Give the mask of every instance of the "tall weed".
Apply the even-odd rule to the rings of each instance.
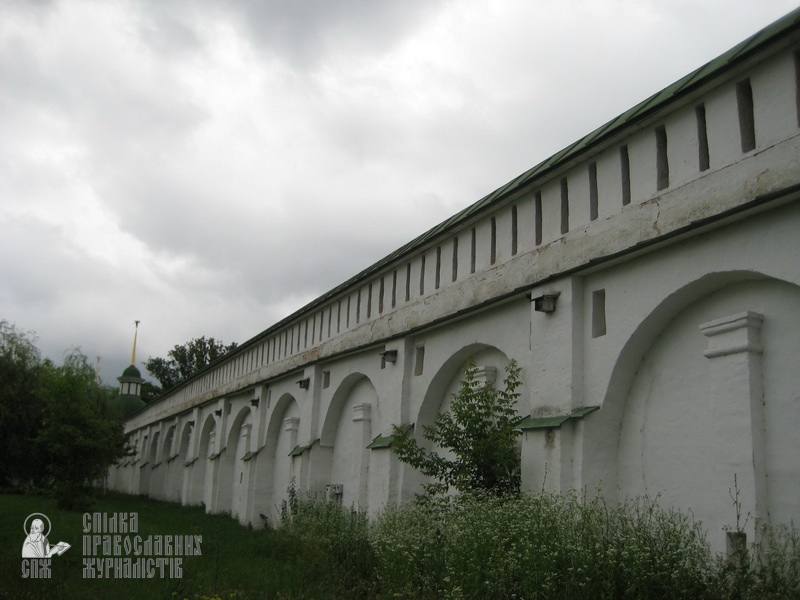
[[[363,511],[349,510],[334,502],[322,501],[311,496],[302,496],[290,485],[288,502],[282,512],[280,533],[291,538],[296,538],[304,548],[313,550],[320,554],[318,558],[328,562],[332,570],[338,573],[342,590],[346,590],[349,597],[368,597],[373,591],[373,575],[375,567],[375,555],[368,536],[369,523],[367,516]]]
[[[546,598],[602,599],[703,598],[709,591],[711,555],[701,526],[681,513],[660,509],[653,500],[641,498],[611,509],[599,499],[586,500],[575,494],[559,495],[541,494],[499,498],[486,495],[465,495],[422,505],[410,505],[387,509],[377,518],[372,529],[373,547],[377,556],[377,575],[384,597],[424,598]]]
[[[715,588],[718,598],[728,600],[800,600],[800,533],[792,526],[775,526],[762,522],[757,528],[757,541],[743,555],[732,561],[729,557],[721,557],[717,560]]]

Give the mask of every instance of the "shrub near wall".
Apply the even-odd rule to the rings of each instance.
[[[800,537],[795,529],[763,526],[758,542],[739,562],[710,553],[703,528],[688,515],[659,508],[655,500],[644,497],[610,508],[600,498],[584,499],[575,494],[518,495],[499,497],[490,494],[429,498],[416,503],[386,509],[371,523],[364,514],[333,504],[291,494],[281,529],[274,533],[287,544],[296,546],[310,569],[324,569],[332,592],[355,598],[462,599],[590,599],[785,600],[800,599]]]
[[[709,596],[713,561],[701,527],[683,514],[659,509],[653,501],[642,498],[612,509],[598,499],[585,501],[574,495],[561,496],[544,494],[501,498],[469,495],[389,509],[379,516],[372,529],[373,545],[378,558],[377,571],[382,597],[427,598],[537,598],[604,599],[700,598]]]
[[[334,502],[325,502],[311,497],[298,494],[292,483],[288,491],[289,498],[282,511],[280,528],[277,532],[283,539],[293,542],[306,553],[315,553],[314,562],[317,568],[323,567],[335,580],[334,589],[352,598],[374,598],[375,556],[369,540],[369,523],[365,513],[347,509]]]

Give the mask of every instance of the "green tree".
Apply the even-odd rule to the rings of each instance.
[[[69,509],[84,507],[95,484],[104,477],[109,466],[126,454],[126,442],[121,422],[110,415],[109,403],[116,394],[114,388],[103,386],[96,381],[95,372],[84,355],[73,350],[65,359],[63,366],[57,366],[47,359],[42,363],[37,394],[44,400],[45,408],[35,441],[44,458],[46,469],[60,507]]]
[[[503,390],[490,383],[483,384],[476,379],[477,369],[473,363],[468,364],[458,392],[453,395],[449,411],[439,414],[432,425],[423,427],[423,437],[439,448],[452,452],[453,458],[448,458],[433,450],[424,449],[413,436],[410,427],[393,426],[393,449],[401,461],[407,463],[435,481],[424,486],[429,494],[443,493],[452,488],[459,492],[483,490],[496,495],[518,493],[520,486],[520,456],[517,439],[521,432],[516,426],[518,419],[515,407],[521,384],[519,377],[521,370],[513,360],[507,365]]]
[[[34,483],[41,471],[39,454],[32,441],[41,422],[44,404],[35,393],[40,369],[41,358],[32,333],[20,330],[3,319],[0,323],[0,458],[0,486]]]
[[[168,353],[168,358],[156,357],[150,357],[145,363],[145,367],[160,383],[162,392],[166,392],[210,364],[214,361],[237,347],[236,343],[226,345],[221,341],[203,336],[192,340],[182,345],[176,345]]]

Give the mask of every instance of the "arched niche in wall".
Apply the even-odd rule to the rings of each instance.
[[[432,424],[438,413],[446,411],[449,407],[451,398],[458,390],[465,375],[465,371],[468,361],[472,360],[480,371],[477,377],[486,379],[487,373],[483,371],[488,367],[488,376],[501,386],[505,375],[505,367],[510,361],[509,357],[503,352],[495,347],[484,344],[472,344],[461,349],[451,355],[440,367],[432,379],[426,391],[424,398],[416,415],[415,424],[416,435],[421,438],[421,426]]]
[[[345,505],[366,508],[369,488],[369,452],[366,448],[372,438],[372,422],[379,420],[377,391],[368,377],[361,373],[353,373],[346,376],[334,393],[323,422],[320,438],[321,452],[330,449],[329,474],[327,478],[323,475],[322,480],[329,484],[342,486],[341,492],[337,492],[337,499]]]
[[[178,455],[177,459],[178,465],[182,467],[188,459],[189,453],[189,448],[191,440],[191,435],[194,428],[194,424],[193,421],[183,421],[180,426],[180,440],[178,450]]]
[[[478,370],[477,378],[485,382],[490,381],[501,387],[505,376],[505,368],[511,360],[504,352],[493,346],[477,343],[466,346],[449,356],[438,369],[426,391],[424,398],[416,415],[414,434],[418,441],[424,448],[432,449],[432,443],[423,437],[423,427],[432,424],[440,412],[445,412],[449,409],[453,395],[457,393],[464,378],[467,364],[471,360]],[[404,485],[405,495],[418,492],[419,485],[425,482],[422,475],[406,465],[405,470]],[[445,458],[453,458],[452,452],[438,449],[438,453]],[[518,412],[524,410],[521,401],[517,407]]]
[[[281,504],[287,499],[287,490],[293,479],[293,459],[290,454],[296,446],[300,417],[299,407],[293,395],[286,393],[279,397],[269,417],[264,447],[257,457],[256,477],[258,488],[263,492],[254,499],[256,512],[266,515],[271,523],[276,524],[280,515]]]
[[[738,485],[752,518],[767,516],[784,521],[797,517],[794,503],[800,491],[800,478],[790,463],[800,454],[800,441],[794,433],[800,425],[800,385],[796,377],[800,348],[800,286],[749,272],[713,273],[682,288],[664,300],[639,326],[617,358],[602,408],[585,428],[583,467],[585,486],[601,488],[607,499],[623,499],[642,494],[659,497],[661,504],[690,510],[709,530],[712,547],[723,548],[721,529],[736,524],[729,491]]]
[[[211,438],[216,429],[216,420],[213,414],[210,413],[205,415],[202,421],[202,426],[199,431],[200,436],[197,445],[198,452],[196,457],[192,457],[188,466],[191,470],[189,479],[188,500],[188,504],[200,504],[205,502],[204,493],[206,475],[208,471],[209,456],[213,449],[211,446]]]
[[[163,487],[163,492],[162,497],[167,500],[180,500],[181,486],[181,478],[175,476],[175,468],[172,454],[177,426],[173,424],[168,426],[160,452],[160,457],[159,459],[162,464],[159,468],[158,478],[159,480],[159,485]]]
[[[164,437],[164,441],[161,449],[160,458],[162,461],[166,460],[170,457],[176,428],[174,424],[168,427],[168,428],[166,433]]]
[[[217,477],[217,501],[216,506],[218,512],[229,512],[235,517],[239,516],[243,508],[242,501],[246,498],[246,494],[242,487],[244,476],[244,465],[243,458],[249,449],[250,439],[250,430],[253,419],[251,406],[245,405],[237,412],[231,423],[225,444],[225,451],[219,458],[220,462],[219,471]]]

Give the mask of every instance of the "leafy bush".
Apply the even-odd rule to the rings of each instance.
[[[520,394],[517,390],[521,386],[520,369],[513,359],[507,366],[503,389],[497,388],[493,382],[481,383],[477,378],[477,368],[471,361],[467,366],[458,392],[453,395],[449,411],[439,414],[433,424],[423,426],[423,436],[437,447],[451,451],[455,458],[447,458],[434,451],[424,449],[412,435],[409,426],[393,426],[393,450],[401,461],[412,466],[434,481],[424,486],[429,496],[450,491],[466,492],[482,490],[498,495],[517,493],[520,488],[520,451],[516,440],[522,432],[517,427],[518,417],[515,406]]]

